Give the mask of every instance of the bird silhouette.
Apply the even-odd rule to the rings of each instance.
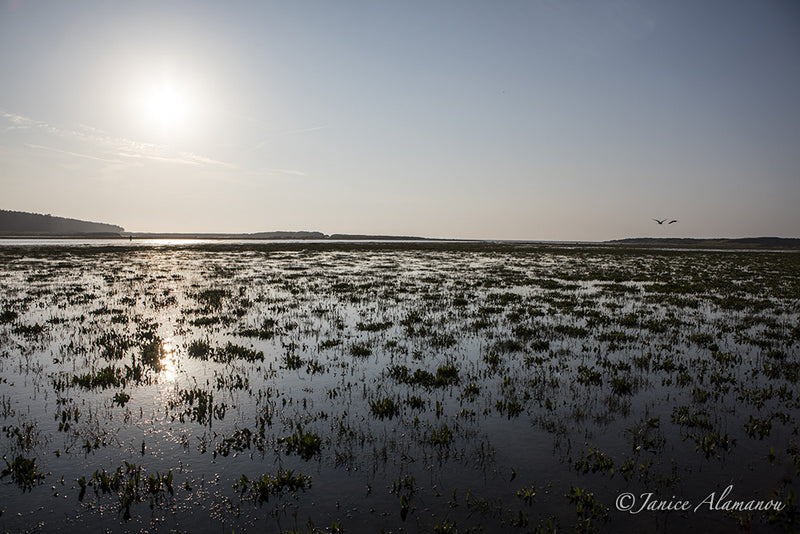
[[[651,220],[653,220],[659,224],[660,225],[662,225],[668,219],[665,219],[659,220],[654,218]]]
[[[678,220],[674,219],[672,221],[671,219],[668,223],[668,224],[672,224],[678,222]]]

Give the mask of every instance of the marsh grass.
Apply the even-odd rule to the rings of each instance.
[[[676,495],[715,481],[721,473],[745,481],[760,498],[774,494],[791,503],[800,469],[797,384],[800,379],[800,261],[797,254],[627,249],[623,247],[487,244],[275,244],[111,248],[101,247],[4,248],[0,250],[0,409],[3,455],[35,460],[34,472],[52,470],[55,489],[39,482],[23,487],[14,482],[15,462],[8,461],[0,496],[21,512],[2,516],[9,531],[37,528],[22,492],[44,499],[74,491],[80,499],[51,500],[56,514],[71,515],[98,529],[162,530],[168,526],[244,530],[257,521],[267,530],[324,531],[318,525],[349,531],[407,530],[457,532],[649,531],[663,528],[660,518],[636,516],[636,525],[602,505],[624,490]],[[755,514],[741,518],[716,515],[669,516],[673,528],[797,530],[797,514]],[[76,487],[55,482],[83,462],[98,471],[80,476]],[[314,494],[300,499],[312,481],[297,466],[314,468]],[[538,488],[518,481],[539,480],[542,471],[553,475]],[[96,500],[76,507],[93,487]],[[175,481],[166,482],[164,465],[173,468]],[[46,517],[44,529],[60,527]]]
[[[242,496],[247,492],[252,499],[259,504],[267,503],[271,497],[281,496],[286,493],[296,497],[298,491],[304,491],[311,487],[312,477],[298,473],[291,469],[289,470],[281,470],[275,475],[265,474],[255,479],[251,479],[244,474],[238,479],[234,485],[234,489],[238,490]]]
[[[433,388],[445,387],[459,383],[459,378],[458,369],[452,364],[445,364],[438,367],[434,373],[418,368],[412,373],[409,367],[402,365],[398,365],[394,366],[389,369],[389,376],[401,383],[412,385],[418,385]]]
[[[20,487],[24,491],[31,491],[36,484],[40,484],[44,479],[45,475],[37,470],[35,458],[27,458],[18,454],[10,464],[4,457],[6,467],[0,475],[0,479],[10,475],[12,481]]]
[[[286,445],[286,449],[288,453],[296,453],[304,460],[309,460],[320,452],[322,448],[322,439],[318,434],[311,432],[306,432],[300,427],[296,432],[289,436],[279,439],[278,442]]]
[[[171,470],[166,474],[162,475],[156,472],[148,476],[145,469],[140,465],[133,463],[125,462],[123,466],[118,467],[114,472],[110,473],[104,470],[95,471],[87,483],[85,476],[78,480],[81,491],[79,498],[82,501],[87,486],[92,486],[96,495],[107,494],[116,494],[118,498],[119,509],[123,512],[125,519],[130,519],[131,515],[130,510],[132,505],[150,499],[151,507],[162,503],[167,498],[167,494],[174,495],[173,483],[174,477]]]
[[[122,370],[114,366],[107,366],[94,373],[87,373],[80,375],[74,375],[72,378],[72,383],[80,386],[86,389],[90,389],[99,388],[104,389],[121,386],[125,379]]]

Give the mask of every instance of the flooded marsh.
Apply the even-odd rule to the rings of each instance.
[[[761,251],[667,250],[618,247],[471,243],[225,243],[196,245],[88,246],[0,246],[0,527],[5,531],[71,532],[76,529],[181,532],[643,532],[695,528],[710,532],[752,531],[779,532],[800,528],[800,253]],[[781,510],[726,506],[724,502],[779,501]]]

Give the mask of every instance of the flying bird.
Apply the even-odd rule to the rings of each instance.
[[[668,224],[672,224],[678,222],[678,220],[674,219],[672,221],[671,219],[668,223]]]
[[[667,218],[661,220],[653,218],[652,220],[653,220],[659,224],[660,225],[664,225],[662,224],[668,220]],[[669,221],[667,224],[672,224],[676,222],[678,222],[678,220],[674,219],[670,220]]]

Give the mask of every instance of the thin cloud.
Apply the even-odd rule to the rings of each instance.
[[[141,159],[166,162],[183,165],[202,166],[210,166],[238,170],[237,165],[190,152],[175,152],[167,146],[150,143],[145,143],[122,137],[112,136],[101,130],[91,126],[83,124],[79,125],[78,129],[65,129],[18,114],[3,112],[2,117],[11,124],[6,130],[23,129],[36,130],[67,139],[72,139],[92,145],[102,151],[111,158]],[[30,148],[42,149],[78,157],[114,163],[123,163],[123,160],[105,158],[68,150],[36,144],[28,144]]]
[[[3,116],[7,121],[11,122],[13,126],[7,127],[7,129],[22,128],[26,128],[30,126],[31,120],[19,115],[3,112]]]
[[[191,153],[183,152],[173,155],[160,153],[156,151],[127,151],[122,149],[114,154],[123,158],[137,159],[142,159],[180,164],[184,165],[203,166],[214,166],[232,169],[238,169],[235,165]]]
[[[92,160],[115,164],[125,163],[121,160],[114,160],[77,152],[71,151],[35,144],[28,144],[25,145],[30,148],[58,153]]]
[[[238,169],[235,165],[196,154],[188,152],[181,152],[180,155],[183,160],[195,164],[199,164],[210,165],[228,168],[233,169]]]
[[[235,164],[191,152],[172,150],[169,146],[142,142],[122,137],[116,137],[90,125],[80,124],[74,129],[65,129],[15,113],[1,112],[0,116],[8,122],[7,130],[33,130],[43,132],[56,137],[80,142],[101,154],[95,154],[40,144],[28,143],[26,147],[117,165],[130,164],[134,161],[151,161],[199,167],[213,167],[241,172],[246,171]],[[305,177],[307,173],[294,169],[272,168],[255,171],[258,175]],[[283,132],[281,135],[301,134],[327,128],[326,125]]]
[[[27,129],[37,129],[45,131],[49,133],[58,134],[58,129],[46,123],[13,113],[3,112],[2,115],[11,125],[6,127],[6,130]]]

